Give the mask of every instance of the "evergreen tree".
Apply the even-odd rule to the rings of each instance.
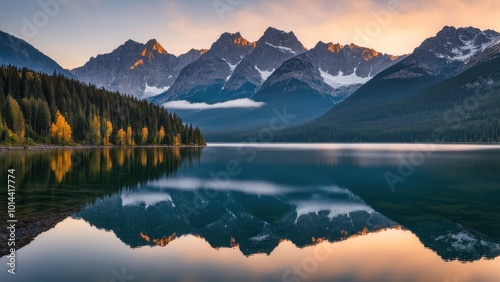
[[[16,142],[22,141],[24,137],[25,127],[24,118],[20,107],[16,100],[14,100],[10,95],[7,97],[6,116],[6,123],[8,128],[12,130],[12,131],[16,136],[13,137],[16,138],[12,141]]]

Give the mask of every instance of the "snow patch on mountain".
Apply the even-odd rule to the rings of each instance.
[[[358,84],[364,84],[369,81],[372,77],[367,77],[363,78],[356,75],[356,69],[354,69],[353,73],[349,75],[344,75],[342,71],[340,71],[338,75],[334,76],[330,74],[319,69],[320,72],[323,79],[325,83],[336,89],[337,88],[344,86],[346,86]]]
[[[466,63],[474,56],[480,52],[484,51],[488,48],[500,43],[500,41],[492,40],[488,42],[478,46],[475,42],[477,38],[477,35],[474,39],[464,40],[462,36],[458,39],[464,44],[461,46],[454,48],[450,51],[453,55],[452,56],[448,56],[441,54],[435,54],[439,58],[444,58],[453,61],[458,61]]]
[[[233,65],[234,64],[232,64],[228,61],[225,59],[221,59],[224,60],[229,66],[232,74],[232,71],[233,73],[235,69],[239,63],[238,61],[238,63]]]
[[[229,80],[237,66],[241,61],[236,64],[232,64],[228,61],[226,59],[222,58],[222,60],[223,60],[229,65],[230,69],[230,75],[226,78],[226,82],[229,81]]]
[[[473,40],[470,40],[466,41],[462,41],[465,45],[458,48],[454,48],[450,51],[455,55],[449,59],[451,59],[451,60],[464,62],[464,63],[468,62],[470,58],[483,49],[484,45],[482,46],[475,46],[474,42]]]
[[[292,49],[288,47],[281,46],[277,46],[269,43],[267,42],[265,42],[265,44],[270,46],[283,52],[287,52],[295,54],[297,53]]]
[[[260,74],[263,81],[267,80],[272,74],[275,70],[269,71],[264,71],[260,70],[256,65],[255,68]]]
[[[171,86],[162,87],[164,88],[160,88],[153,86],[149,86],[147,83],[145,84],[144,97],[152,97],[163,93],[167,91],[170,87]]]

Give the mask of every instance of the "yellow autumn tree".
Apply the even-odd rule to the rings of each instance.
[[[107,120],[106,121],[106,129],[104,138],[103,143],[104,145],[109,146],[107,145],[112,145],[110,141],[111,135],[112,135],[113,127],[111,121]]]
[[[135,145],[135,142],[133,138],[133,132],[131,126],[129,126],[127,127],[126,136],[126,145],[133,146],[131,145]]]
[[[58,110],[56,113],[56,124],[52,123],[51,126],[51,137],[53,138],[53,142],[59,144],[66,144],[71,142],[71,135],[72,133],[70,125],[66,122],[65,118]]]
[[[101,138],[100,123],[100,119],[98,115],[94,115],[90,123],[90,140],[91,144],[96,145],[100,145],[101,143]]]
[[[116,145],[125,146],[126,144],[126,133],[121,127],[117,134],[117,138],[116,139],[118,144]]]
[[[176,134],[173,138],[173,145],[176,146],[180,146],[181,144],[181,134],[177,133],[179,134]]]
[[[141,144],[143,145],[147,144],[148,133],[148,129],[146,126],[142,128],[141,135]]]
[[[164,139],[166,134],[165,135],[165,130],[163,126],[161,126],[159,131],[158,134],[158,139],[159,137],[158,143],[161,144],[162,144],[162,143]]]

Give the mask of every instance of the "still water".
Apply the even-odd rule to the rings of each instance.
[[[500,281],[500,146],[454,145],[337,144],[321,145],[295,144],[249,145],[213,145],[203,148],[128,148],[4,153],[0,155],[2,179],[7,179],[7,169],[16,168],[16,216],[35,232],[34,239],[16,251],[16,275],[7,273],[7,254],[2,252],[0,281],[440,281]],[[5,228],[6,212],[1,212],[1,227]],[[35,231],[41,221],[49,227]],[[7,197],[2,197],[0,204],[7,207]]]

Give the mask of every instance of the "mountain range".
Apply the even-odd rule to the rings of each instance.
[[[500,113],[500,97],[500,34],[491,30],[482,31],[475,28],[456,28],[446,26],[434,36],[426,40],[408,57],[377,75],[340,104],[318,119],[282,133],[278,140],[352,142],[415,142],[419,141],[436,142],[490,142],[499,140],[500,124],[497,118]]]
[[[208,50],[192,50],[187,54],[177,57],[169,53],[154,39],[144,45],[130,40],[112,52],[92,58],[83,66],[72,70],[74,75],[84,81],[106,89],[149,99],[154,102],[180,114],[187,122],[201,126],[206,134],[233,133],[240,133],[266,127],[275,114],[275,109],[285,109],[295,113],[296,117],[287,126],[299,125],[320,116],[351,94],[376,74],[406,57],[383,54],[371,49],[357,46],[353,44],[345,45],[319,42],[313,49],[307,50],[293,32],[286,32],[269,27],[256,42],[251,42],[238,33],[223,33]],[[212,106],[226,102],[241,104],[240,106]]]
[[[84,66],[73,69],[72,72],[76,77],[84,82],[91,83],[99,87],[103,87],[110,91],[117,91],[124,94],[131,94],[137,97],[142,98],[158,95],[168,89],[174,83],[175,79],[183,68],[192,62],[197,60],[207,50],[198,50],[192,49],[186,53],[178,56],[168,53],[157,40],[153,39],[144,44],[129,40],[110,53],[91,58]]]
[[[471,100],[477,92],[497,93],[499,72],[500,34],[492,30],[481,30],[472,27],[460,28],[446,26],[434,36],[423,41],[411,54],[399,56],[384,54],[372,49],[355,45],[318,42],[314,48],[307,50],[293,32],[286,32],[270,27],[256,42],[251,42],[238,33],[225,33],[207,50],[192,50],[179,56],[168,53],[159,42],[153,39],[144,44],[129,40],[110,53],[91,58],[85,65],[68,72],[26,42],[4,33],[0,33],[1,63],[28,68],[47,73],[59,73],[113,91],[148,99],[182,116],[185,121],[199,125],[210,141],[240,141],[245,136],[267,128],[278,112],[289,112],[294,118],[285,124],[286,130],[278,132],[272,141],[383,141],[408,142],[432,138],[432,129],[439,129],[446,133],[443,141],[458,142],[499,140],[498,131],[500,127],[497,120],[489,117],[498,114],[498,101],[495,95],[465,114],[443,117],[447,110]]]
[[[183,69],[172,86],[164,93],[152,98],[152,101],[180,114],[187,121],[199,125],[208,136],[222,134],[237,134],[267,127],[278,109],[293,112],[295,117],[286,126],[299,125],[322,115],[351,94],[376,74],[406,57],[383,54],[371,49],[357,46],[353,44],[345,45],[319,42],[313,49],[307,50],[292,32],[286,32],[269,27],[257,42],[250,42],[242,37],[240,33],[222,35],[200,59],[190,64]],[[223,106],[226,101],[244,104],[240,107]],[[180,101],[189,107],[177,107]]]
[[[347,96],[377,73],[399,61],[401,57],[378,53],[374,50],[353,45],[327,44],[319,42],[316,47],[308,51],[298,39],[293,32],[286,32],[269,27],[258,41],[252,43],[242,37],[240,33],[232,34],[225,33],[213,44],[210,50],[197,61],[187,66],[169,90],[153,99],[155,103],[162,104],[169,101],[182,100],[193,102],[203,102],[208,103],[221,102],[244,98],[251,98],[255,100],[268,100],[272,96],[265,94],[277,87],[284,92],[296,92],[297,87],[283,88],[283,84],[289,85],[299,83],[307,91],[316,91],[325,98],[338,102]]]

